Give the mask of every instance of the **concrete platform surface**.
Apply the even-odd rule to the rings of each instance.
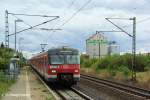
[[[29,79],[28,75],[27,70],[23,70],[25,71],[21,71],[21,73],[18,77],[18,78],[17,82],[13,85],[12,86],[10,89],[11,90],[7,92],[9,93],[6,93],[4,97],[3,96],[2,100],[31,100],[30,88]]]
[[[36,77],[31,71],[29,67],[25,67],[21,72],[21,73],[18,78],[17,82],[10,87],[10,91],[7,92],[9,93],[4,94],[6,95],[2,97],[2,100],[54,100],[53,96],[52,96],[44,86]]]

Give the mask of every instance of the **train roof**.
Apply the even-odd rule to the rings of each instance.
[[[63,50],[64,50],[77,51],[79,51],[77,49],[66,47],[61,47],[57,48],[52,48],[48,50],[50,52]]]
[[[31,58],[31,59],[40,57],[47,54],[47,51],[43,52],[38,53],[32,57]]]
[[[56,48],[52,48],[47,51],[39,53],[32,57],[31,59],[40,57],[47,54],[52,54],[50,55],[55,54],[79,54],[79,51],[76,49],[68,47],[58,47]]]
[[[48,54],[78,54],[80,52],[76,49],[67,47],[61,47],[57,48],[53,48],[48,50]]]

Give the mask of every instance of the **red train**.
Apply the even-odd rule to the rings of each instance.
[[[57,48],[49,49],[48,51],[38,54],[37,55],[33,57],[29,60],[32,67],[34,67],[39,74],[44,77],[46,81],[52,82],[61,81],[66,82],[72,85],[72,84],[76,84],[80,79],[80,62],[79,51],[76,49],[65,47],[60,47],[62,48]]]

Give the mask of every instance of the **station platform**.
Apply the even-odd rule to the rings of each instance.
[[[34,74],[33,74],[28,66],[26,66],[26,68],[25,66],[23,70],[22,68],[20,75],[19,75],[16,83],[11,86],[9,91],[2,97],[2,100],[44,100],[49,99],[47,100],[51,100],[55,99],[53,97],[47,90],[42,83],[39,82],[39,81]]]
[[[6,93],[4,97],[3,96],[2,100],[31,100],[30,87],[28,73],[26,69],[22,69],[24,70],[20,72],[22,73],[18,76],[17,82],[13,85],[12,86],[10,89],[11,90],[7,92],[9,93]]]

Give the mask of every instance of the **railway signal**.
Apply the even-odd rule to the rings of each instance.
[[[40,44],[41,46],[42,52],[46,51],[44,50],[47,44]]]

